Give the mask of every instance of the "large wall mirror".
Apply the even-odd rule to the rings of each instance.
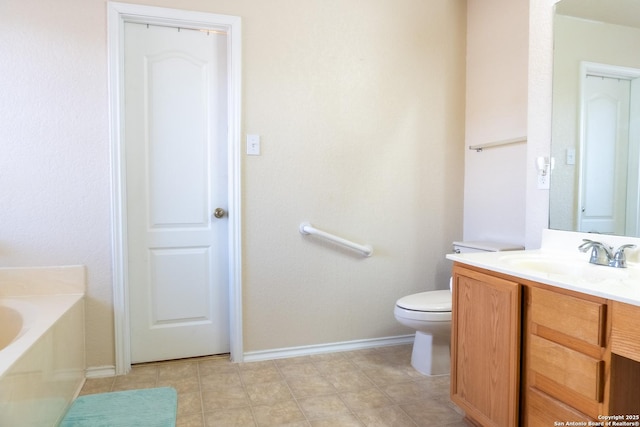
[[[551,155],[556,162],[551,176],[549,226],[553,229],[636,236],[640,236],[640,0],[561,0],[556,5],[554,20],[554,57]]]

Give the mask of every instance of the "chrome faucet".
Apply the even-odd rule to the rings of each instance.
[[[637,245],[629,244],[620,246],[614,253],[612,247],[599,242],[587,239],[583,239],[583,243],[578,248],[581,252],[585,252],[591,248],[592,250],[589,262],[594,264],[608,266],[618,268],[626,268],[626,264],[625,249],[630,248],[635,248]]]
[[[587,239],[583,239],[583,243],[578,248],[581,252],[585,252],[589,249],[592,249],[590,261],[589,262],[593,264],[602,265],[608,266],[613,257],[612,247],[608,247],[604,244],[600,242],[594,241]]]

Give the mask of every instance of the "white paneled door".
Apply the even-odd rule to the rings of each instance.
[[[127,224],[128,280],[130,320],[131,359],[133,363],[224,353],[229,351],[228,263],[227,172],[227,34],[126,22],[124,38],[125,113],[124,122],[124,144]]]
[[[630,84],[629,80],[596,76],[585,76],[584,81],[584,125],[582,148],[581,194],[579,231],[590,232],[624,234],[626,221],[627,172],[628,168]]]

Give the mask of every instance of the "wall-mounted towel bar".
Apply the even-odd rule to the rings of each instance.
[[[299,229],[300,233],[306,235],[315,235],[317,236],[359,252],[363,255],[369,257],[373,254],[373,250],[372,246],[368,245],[361,245],[342,238],[318,229],[314,227],[308,223],[301,223]]]
[[[527,136],[520,137],[511,139],[492,142],[470,146],[468,148],[471,150],[475,150],[478,152],[484,151],[482,150],[486,148],[491,148],[499,146],[521,143],[527,142]]]

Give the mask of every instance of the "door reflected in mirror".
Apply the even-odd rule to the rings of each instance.
[[[549,226],[553,229],[639,236],[640,230],[640,2],[636,0],[561,0],[556,6],[554,25],[553,113],[551,155],[555,158],[555,167],[551,175]]]

